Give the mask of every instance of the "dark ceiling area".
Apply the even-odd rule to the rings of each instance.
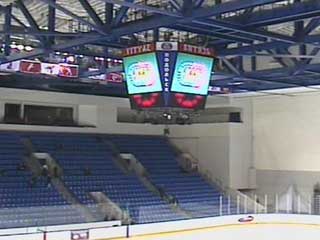
[[[73,55],[80,67],[80,78],[122,70],[121,64],[111,65],[107,62],[121,61],[121,50],[127,47],[158,41],[175,41],[207,47],[214,48],[217,54],[217,61],[210,85],[217,88],[228,89],[230,93],[253,92],[297,87],[310,88],[320,84],[320,0],[145,0],[1,0],[0,5],[0,41],[1,45],[0,62],[2,64],[24,59],[38,59],[50,62],[57,54]],[[105,85],[93,84],[62,79],[16,74],[0,76],[0,87],[11,87],[102,95],[119,96],[126,96],[124,84]],[[89,67],[97,69],[94,73],[89,71]],[[22,46],[19,50],[14,46]]]

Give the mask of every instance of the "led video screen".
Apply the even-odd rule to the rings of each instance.
[[[124,66],[126,77],[127,90],[129,95],[147,93],[160,92],[163,90],[162,87],[156,55],[155,53],[148,53],[146,54],[137,55],[124,58]]]
[[[204,109],[206,101],[206,96],[190,94],[180,93],[172,93],[170,97],[170,107],[186,109],[193,110],[197,110]]]
[[[162,93],[145,93],[147,94],[142,94],[130,95],[131,108],[134,109],[141,109],[156,108],[163,107],[164,105]]]
[[[208,89],[210,80],[211,72],[213,65],[213,58],[206,57],[189,54],[183,53],[178,53],[177,59],[174,72],[171,88],[172,92],[192,94],[203,95],[208,95]]]

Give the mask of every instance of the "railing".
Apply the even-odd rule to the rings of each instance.
[[[269,195],[254,195],[253,200],[243,194],[238,196],[223,195],[201,201],[194,202],[180,199],[177,202],[182,209],[191,214],[187,216],[170,208],[164,208],[164,205],[150,205],[141,203],[140,208],[128,201],[126,205],[123,201],[121,204],[123,210],[129,214],[135,224],[151,222],[159,222],[208,217],[214,217],[230,215],[245,214],[272,214],[276,213],[293,214],[304,214],[319,215],[320,198],[311,196],[294,196],[277,194]],[[81,223],[90,222],[83,214],[78,205],[63,205],[59,206],[25,207],[23,208],[4,208],[0,209],[0,229],[16,228],[21,227],[35,227]],[[103,221],[107,220],[99,204],[91,204],[86,206],[95,217],[95,221]]]

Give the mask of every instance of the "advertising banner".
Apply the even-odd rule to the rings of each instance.
[[[20,72],[27,73],[36,74],[40,74],[41,72],[41,62],[25,60],[21,60],[20,63]]]

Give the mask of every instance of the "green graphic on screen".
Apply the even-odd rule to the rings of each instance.
[[[214,60],[213,58],[206,57],[183,53],[179,53],[177,57],[173,79],[171,87],[171,91],[174,92],[186,93],[190,94],[207,95],[208,93],[209,83]]]
[[[128,94],[140,94],[145,93],[160,92],[162,91],[162,87],[156,55],[155,53],[149,53],[147,54],[143,54],[124,58],[124,66],[125,70]]]

